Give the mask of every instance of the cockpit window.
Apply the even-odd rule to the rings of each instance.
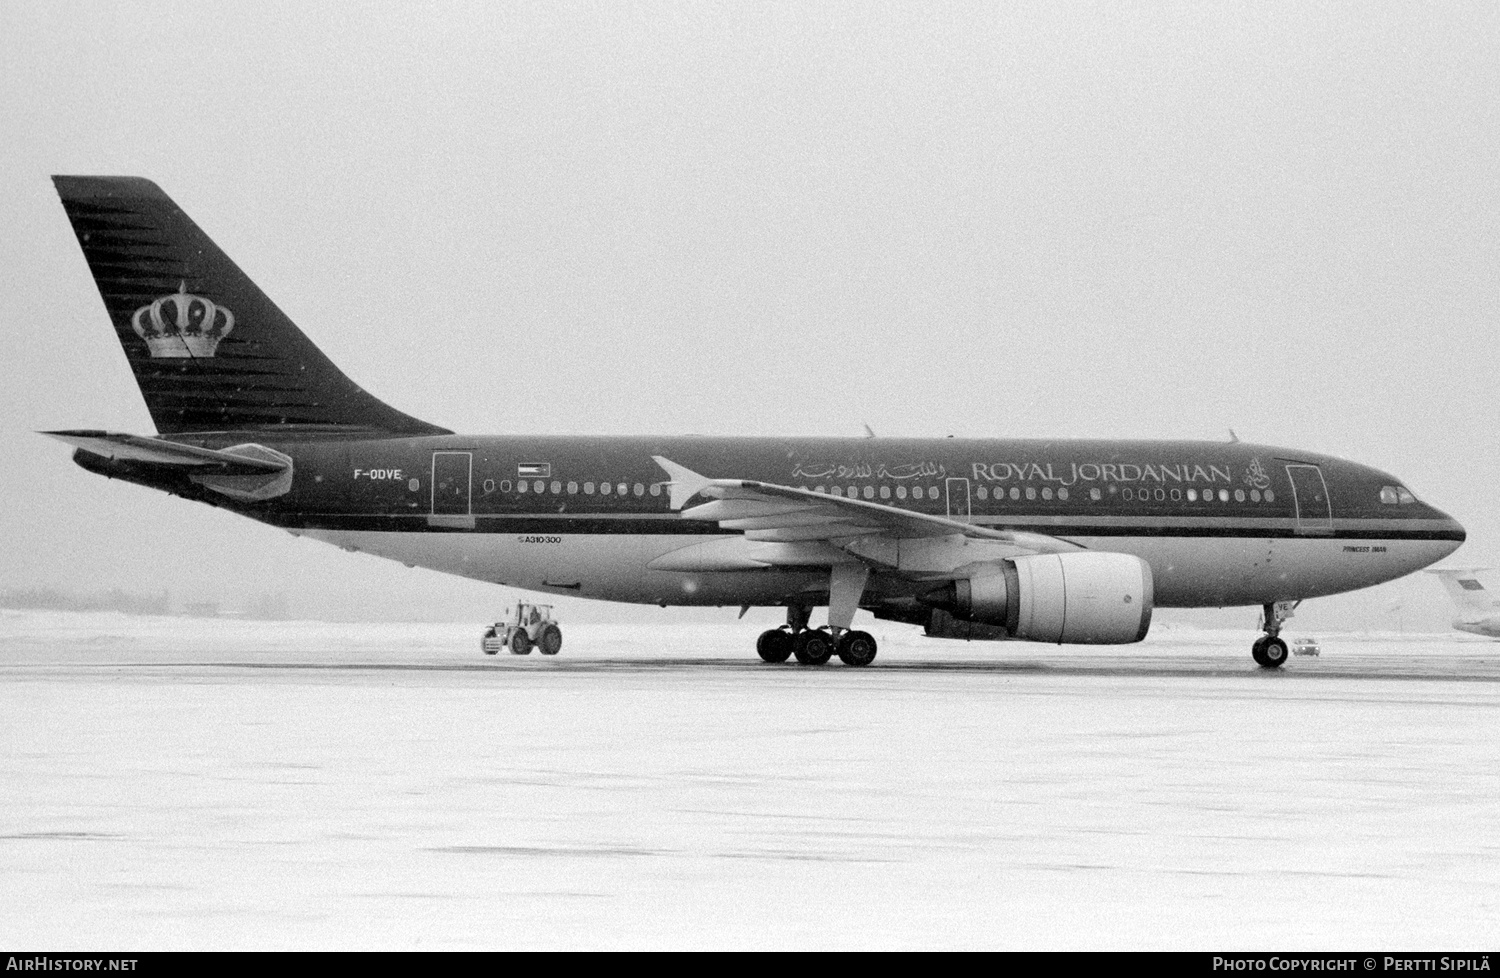
[[[1407,489],[1401,486],[1382,486],[1379,495],[1381,504],[1393,505],[1402,504],[1412,504],[1416,502],[1415,496]]]

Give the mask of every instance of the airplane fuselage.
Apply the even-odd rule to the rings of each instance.
[[[1490,638],[1500,638],[1500,616],[1492,616],[1481,619],[1457,619],[1452,622],[1452,627],[1457,630]]]
[[[1157,607],[1260,605],[1354,590],[1403,576],[1449,554],[1464,537],[1458,523],[1422,502],[1383,503],[1381,489],[1399,481],[1377,470],[1324,455],[1242,443],[1153,441],[659,437],[475,437],[454,435],[357,439],[312,434],[288,441],[284,431],[176,438],[182,442],[214,449],[254,441],[294,459],[290,491],[261,502],[235,501],[179,476],[79,453],[85,467],[203,500],[301,535],[422,567],[524,589],[616,601],[670,605],[779,604],[827,582],[827,567],[691,570],[653,568],[669,555],[735,533],[684,517],[670,507],[667,474],[652,459],[662,455],[710,477],[742,478],[848,496],[968,523],[1048,534],[1083,548],[1132,554],[1151,564]],[[875,574],[866,593],[865,607],[915,593],[911,577]]]

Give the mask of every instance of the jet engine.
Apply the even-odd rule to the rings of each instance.
[[[957,618],[1002,627],[1014,638],[1034,641],[1079,644],[1125,644],[1143,640],[1149,628],[1153,602],[1153,579],[1149,564],[1134,555],[1086,551],[1016,557],[986,567],[987,572],[954,581],[921,596],[923,603],[949,611]]]

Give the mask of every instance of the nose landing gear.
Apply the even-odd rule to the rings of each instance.
[[[1261,626],[1266,633],[1252,645],[1252,657],[1257,664],[1266,669],[1280,668],[1287,660],[1289,653],[1287,643],[1278,636],[1285,621],[1293,616],[1295,609],[1301,601],[1283,601],[1264,605]]]

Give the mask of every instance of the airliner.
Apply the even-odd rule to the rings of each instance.
[[[855,438],[478,436],[460,434],[400,412],[354,384],[152,181],[133,177],[55,176],[54,183],[157,431],[153,436],[85,429],[44,432],[74,447],[75,463],[91,472],[178,495],[349,550],[529,591],[639,604],[785,608],[785,625],[760,634],[755,649],[766,662],[871,664],[877,640],[853,624],[858,610],[944,638],[1122,645],[1144,639],[1155,608],[1261,606],[1263,633],[1250,649],[1255,663],[1274,670],[1288,659],[1280,627],[1299,601],[1389,582],[1449,555],[1466,539],[1460,523],[1416,497],[1392,475],[1328,455],[1236,441]],[[826,623],[813,625],[814,610],[826,607]]]
[[[1452,568],[1434,569],[1427,572],[1437,576],[1461,614],[1451,624],[1454,629],[1493,638],[1500,638],[1500,598],[1492,591],[1486,589],[1479,579],[1479,574],[1491,568],[1478,567],[1474,568]]]

